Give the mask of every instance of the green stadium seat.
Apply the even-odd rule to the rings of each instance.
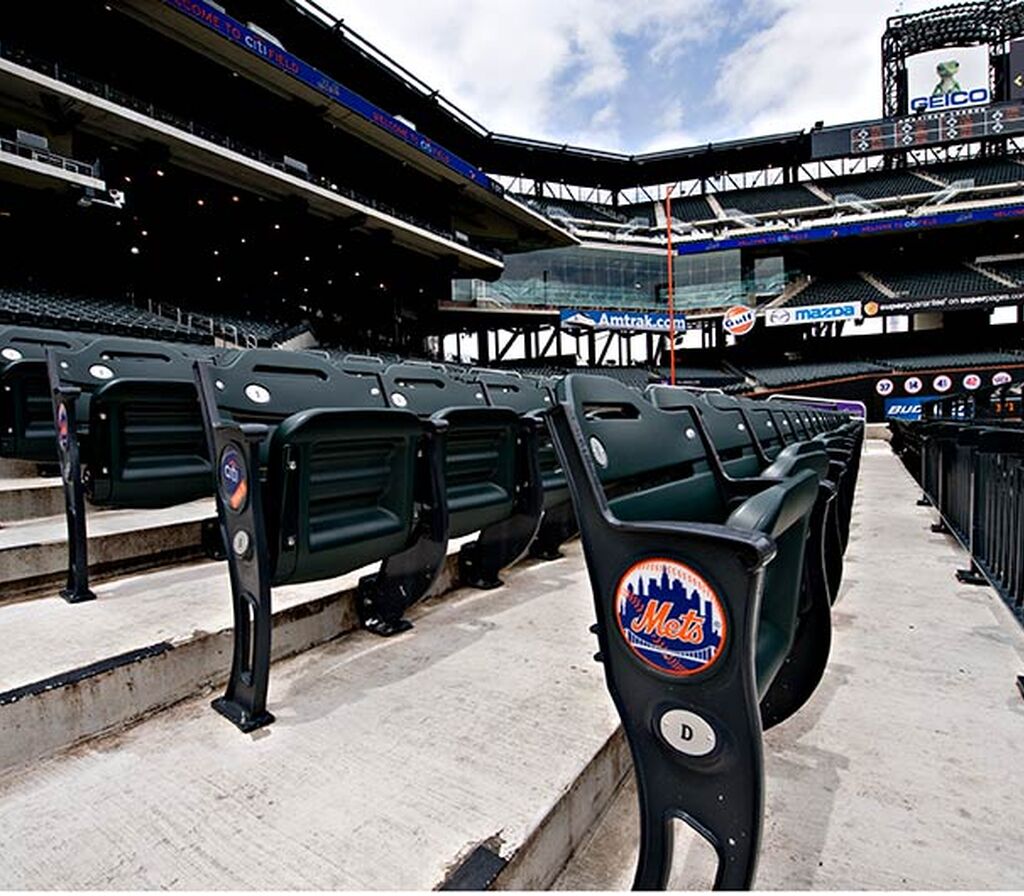
[[[195,368],[211,457],[215,457],[218,513],[230,570],[235,614],[235,640],[231,675],[225,695],[214,703],[217,710],[246,732],[274,721],[266,706],[270,659],[272,586],[337,576],[381,559],[380,572],[361,578],[355,599],[362,622],[368,629],[387,636],[412,627],[402,616],[409,605],[427,593],[444,563],[449,530],[443,447],[446,422],[389,407],[379,377],[349,375],[311,354],[254,350],[227,355],[216,364],[196,363]]]
[[[708,836],[719,855],[716,889],[750,886],[759,844],[763,779],[760,704],[789,653],[796,635],[804,546],[819,488],[819,476],[812,468],[757,484],[727,479],[708,451],[697,413],[657,409],[638,393],[605,378],[570,376],[565,381],[564,400],[549,414],[552,433],[572,490],[595,598],[600,656],[635,759],[640,804],[642,844],[634,886],[639,889],[664,888],[671,865],[671,818],[683,817]]]

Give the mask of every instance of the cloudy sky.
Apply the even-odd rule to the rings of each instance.
[[[323,6],[494,131],[620,151],[637,152],[808,128],[817,120],[839,123],[877,116],[881,112],[880,41],[886,17],[898,11],[911,12],[936,5],[936,0],[320,0]]]

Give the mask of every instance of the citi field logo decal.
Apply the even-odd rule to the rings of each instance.
[[[635,563],[623,576],[616,591],[616,611],[620,632],[632,652],[648,666],[674,677],[685,677],[707,670],[719,659],[726,645],[726,616],[718,596],[704,578],[684,564],[668,559],[654,558]]]
[[[220,490],[222,498],[227,507],[233,511],[238,512],[244,509],[248,495],[248,485],[245,464],[238,450],[228,445],[222,452],[219,467]]]

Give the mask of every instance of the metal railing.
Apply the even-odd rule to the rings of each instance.
[[[951,533],[971,555],[970,568],[956,573],[962,583],[991,585],[1024,623],[1024,422],[1020,415],[1020,384],[1008,384],[970,396],[970,403],[951,397],[928,407],[926,419],[910,427],[917,446],[904,459],[919,456],[918,476],[924,495],[924,503],[933,505],[941,517],[934,531]],[[991,412],[995,408],[1003,409],[1016,408],[1009,414]],[[953,416],[939,416],[952,411]]]
[[[70,173],[98,179],[98,165],[83,162],[13,140],[0,137],[0,152],[17,156],[48,165]]]

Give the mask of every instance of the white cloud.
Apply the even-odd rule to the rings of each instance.
[[[621,136],[616,127],[621,113],[631,100],[621,94],[631,64],[622,45],[623,39],[640,38],[662,59],[704,36],[714,20],[714,0],[456,0],[320,0],[326,8],[493,131],[578,144],[588,137],[603,136],[616,149]],[[577,102],[594,103],[599,110],[593,117],[568,115]]]
[[[810,128],[818,119],[833,124],[879,117],[882,111],[880,44],[886,18],[895,13],[899,5],[906,14],[935,5],[931,0],[787,0],[747,0],[746,14],[759,17],[763,24],[721,62],[714,96],[726,113],[715,127],[716,136],[748,137]]]
[[[880,41],[887,16],[932,7],[935,0],[475,0],[319,0],[325,7],[491,130],[527,137],[621,151],[647,151],[810,128],[817,119],[832,124],[879,116],[881,109]],[[643,65],[649,113],[637,116],[636,76]],[[709,96],[679,98],[699,71],[702,86],[711,72]],[[722,58],[708,55],[730,47]]]

